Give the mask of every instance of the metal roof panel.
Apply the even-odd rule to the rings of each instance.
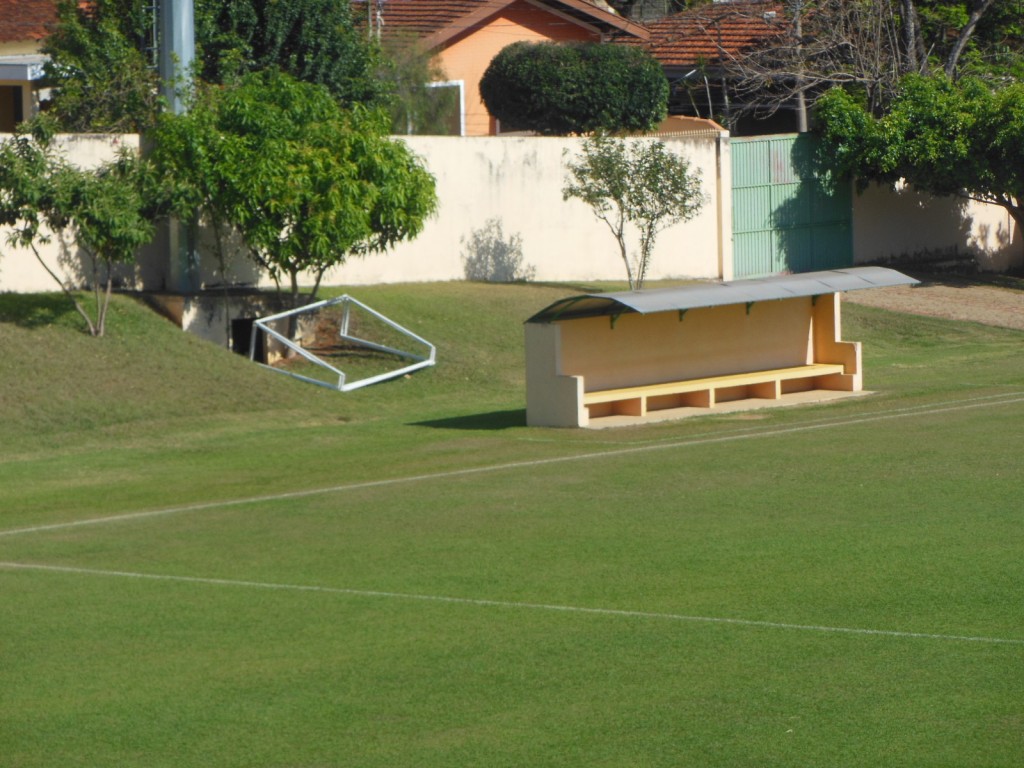
[[[843,269],[724,282],[698,284],[649,290],[585,294],[560,300],[529,318],[526,322],[547,322],[630,312],[644,314],[802,297],[888,286],[918,284],[917,280],[892,269],[881,267],[855,267]]]

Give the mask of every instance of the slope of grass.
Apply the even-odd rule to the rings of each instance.
[[[528,429],[523,422],[522,320],[575,287],[438,284],[357,289],[352,294],[437,344],[439,365],[404,379],[343,395],[289,380],[183,335],[129,300],[118,300],[109,340],[89,340],[55,302],[0,296],[0,346],[9,351],[0,379],[6,420],[0,440],[0,763],[16,766],[618,766],[1018,766],[1024,745],[1019,691],[1024,687],[1020,438],[1024,384],[1024,334],[847,306],[844,336],[865,341],[866,385],[878,394],[821,407],[783,409],[607,431]]]

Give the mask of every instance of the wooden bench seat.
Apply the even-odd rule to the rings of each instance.
[[[583,404],[588,407],[591,417],[614,415],[645,416],[648,411],[682,407],[694,407],[713,408],[717,402],[749,398],[778,399],[795,383],[799,386],[813,385],[814,379],[845,373],[843,364],[818,363],[793,367],[677,381],[655,383],[637,386],[584,392]]]

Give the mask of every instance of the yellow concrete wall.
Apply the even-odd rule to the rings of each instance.
[[[448,79],[454,81],[462,81],[464,89],[465,111],[465,136],[485,136],[495,134],[495,122],[488,113],[480,97],[479,82],[491,61],[504,47],[518,41],[534,42],[580,40],[598,40],[600,36],[568,20],[555,16],[551,12],[521,0],[459,36],[439,53],[438,59]]]

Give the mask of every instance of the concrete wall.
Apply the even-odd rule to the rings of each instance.
[[[626,275],[614,236],[583,201],[562,199],[566,161],[581,151],[581,139],[521,137],[411,137],[404,139],[436,177],[440,209],[416,240],[396,246],[392,252],[354,259],[327,276],[328,285],[463,279],[467,240],[491,219],[500,221],[505,239],[518,234],[522,239],[523,262],[535,268],[535,281],[624,280]],[[720,253],[731,241],[720,234],[728,224],[720,215],[718,203],[726,193],[720,180],[718,144],[717,138],[669,139],[667,145],[687,158],[701,174],[707,203],[696,218],[665,231],[658,237],[649,279],[677,277],[719,277],[722,258],[731,265],[731,254]],[[723,161],[722,178],[728,179],[727,155]]]
[[[463,279],[469,238],[493,219],[500,222],[506,241],[517,234],[522,240],[523,264],[533,268],[535,281],[625,280],[625,273],[613,235],[582,201],[562,199],[566,161],[581,150],[581,139],[521,137],[403,137],[436,177],[440,208],[416,240],[399,244],[391,252],[354,259],[325,275],[326,286]],[[854,246],[856,263],[915,256],[945,258],[968,253],[985,270],[999,271],[1024,265],[1024,238],[1002,208],[874,188],[854,200]],[[669,147],[686,157],[702,177],[707,204],[695,219],[667,230],[658,237],[649,278],[732,278],[731,166],[728,139],[709,134],[665,139]],[[0,291],[52,291],[57,287],[29,252],[6,246],[6,232],[0,229]],[[122,276],[124,285],[152,290],[180,290],[177,280],[181,270],[170,265],[164,234],[140,254],[138,267]],[[199,239],[202,257],[198,283],[204,286],[270,286],[237,248],[229,274],[219,271],[208,232]],[[113,157],[119,147],[138,148],[136,136],[74,136],[61,139],[70,159],[90,168]],[[67,280],[80,285],[88,270],[88,260],[70,243],[54,242],[42,249],[45,257]]]
[[[901,186],[889,187],[873,184],[863,194],[854,196],[854,263],[894,261],[956,262],[974,260],[981,271],[1000,272],[1024,266],[1024,236],[1003,207],[956,198],[935,198]]]

